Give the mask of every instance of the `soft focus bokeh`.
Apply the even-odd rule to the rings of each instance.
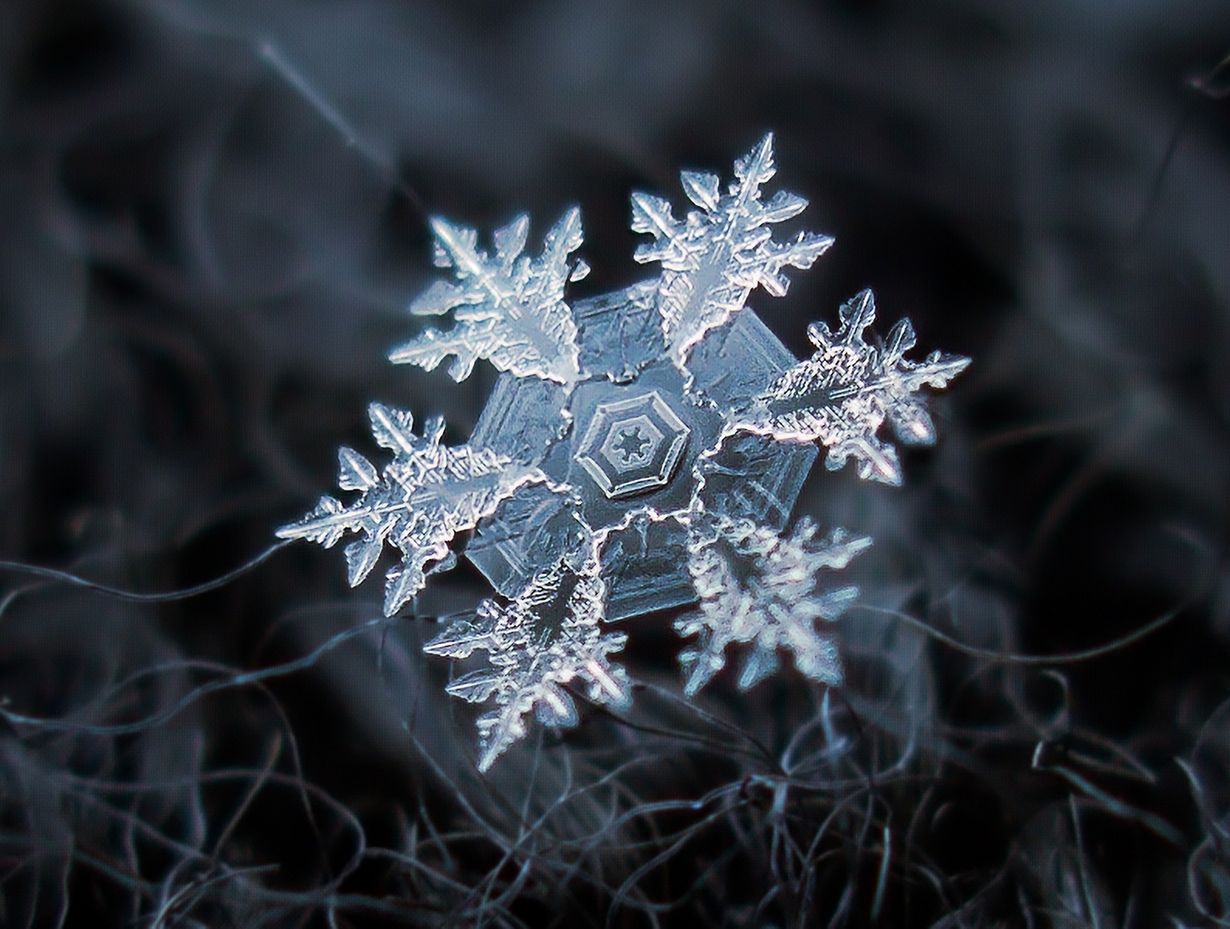
[[[773,129],[781,184],[812,201],[804,223],[838,242],[780,301],[757,292],[750,304],[794,352],[806,353],[805,327],[865,286],[875,287],[883,325],[908,314],[920,345],[972,356],[974,364],[936,404],[939,447],[909,454],[900,491],[816,468],[797,510],[877,540],[850,572],[865,596],[838,625],[851,683],[832,694],[788,669],[744,696],[724,674],[692,706],[681,698],[671,615],[638,618],[625,664],[639,685],[628,717],[588,709],[578,730],[536,733],[483,778],[474,771],[474,709],[444,695],[448,665],[419,651],[442,617],[471,607],[489,591],[470,566],[437,578],[412,617],[381,621],[379,580],[349,591],[340,554],[305,545],[280,551],[223,587],[182,601],[134,603],[7,569],[0,584],[0,927],[674,926],[1199,927],[1230,921],[1230,66],[1230,6],[1219,0],[680,2],[403,3],[392,0],[8,0],[0,6],[0,559],[58,568],[129,591],[174,591],[219,577],[267,550],[274,530],[332,486],[338,444],[372,451],[364,410],[371,399],[448,417],[450,442],[467,438],[494,378],[485,365],[466,383],[386,363],[386,350],[418,330],[404,308],[432,276],[426,217],[438,213],[485,230],[527,210],[539,235],[568,203],[583,208],[588,295],[637,281],[627,195],[644,188],[678,200],[679,168],[722,169]]]

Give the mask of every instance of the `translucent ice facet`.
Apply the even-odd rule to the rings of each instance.
[[[749,309],[709,335],[688,360],[692,387],[665,354],[652,290],[639,286],[576,303],[584,378],[571,388],[532,379],[501,375],[474,432],[473,441],[519,460],[532,461],[555,482],[571,486],[575,502],[530,490],[534,501],[523,506],[513,500],[483,524],[465,552],[503,595],[513,597],[541,562],[539,553],[558,550],[551,526],[567,527],[558,514],[572,505],[595,533],[628,523],[629,512],[640,510],[657,515],[688,512],[698,485],[696,470],[703,454],[717,445],[724,426],[723,415],[769,387],[797,361]],[[686,567],[686,531],[679,522],[661,520],[612,531],[603,544],[602,559],[608,590],[607,618],[620,619],[693,601],[695,594]],[[718,454],[704,461],[716,492],[708,502],[714,510],[780,527],[788,517],[816,453],[813,447],[751,435],[724,441]],[[652,440],[653,458],[624,463],[617,423],[640,428],[640,437]]]
[[[598,404],[582,436],[576,459],[607,497],[614,499],[630,496],[652,488],[665,486],[673,476],[691,431],[656,391],[651,390],[622,399]]]

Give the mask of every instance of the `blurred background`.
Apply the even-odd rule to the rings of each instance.
[[[640,188],[678,199],[679,168],[721,170],[773,129],[781,184],[811,200],[804,224],[838,243],[778,301],[757,292],[750,303],[796,355],[808,352],[804,328],[865,286],[875,287],[883,326],[908,314],[920,344],[973,357],[973,366],[936,405],[939,447],[909,454],[900,491],[816,469],[796,510],[877,539],[852,573],[865,597],[838,625],[851,685],[833,694],[788,670],[745,696],[724,676],[693,706],[680,700],[671,615],[640,618],[624,662],[639,686],[628,718],[587,710],[578,730],[536,733],[484,778],[474,773],[474,711],[443,694],[448,664],[419,652],[439,615],[469,608],[488,592],[472,567],[436,579],[414,617],[381,623],[379,581],[348,591],[341,557],[308,545],[281,551],[223,588],[184,601],[133,603],[7,570],[0,591],[0,926],[52,926],[1217,926],[1230,919],[1230,575],[1225,551],[1230,533],[1230,6],[1220,0],[701,2],[524,3],[279,0],[7,0],[0,24],[0,558],[63,569],[132,591],[170,591],[217,578],[268,549],[273,530],[332,487],[338,444],[373,452],[363,411],[372,399],[447,418],[449,442],[467,438],[494,379],[485,365],[466,383],[386,363],[386,350],[418,330],[404,308],[431,278],[428,214],[487,229],[527,210],[539,235],[568,203],[582,206],[591,274],[574,292],[590,295],[637,281],[627,195]]]

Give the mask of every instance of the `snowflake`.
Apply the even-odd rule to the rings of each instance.
[[[675,627],[690,643],[680,654],[692,696],[722,668],[730,645],[751,645],[738,685],[749,688],[777,668],[779,650],[790,651],[800,672],[826,685],[839,686],[843,676],[835,640],[816,623],[833,621],[854,596],[854,587],[829,584],[820,573],[842,569],[870,540],[837,529],[821,539],[810,519],[782,534],[821,443],[830,469],[855,456],[861,476],[900,483],[896,453],[875,434],[887,419],[903,442],[930,443],[935,431],[918,395],[922,386],[942,387],[969,362],[935,353],[919,364],[903,359],[915,336],[908,320],[895,325],[883,346],[863,341],[875,311],[869,291],[843,306],[837,333],[817,322],[807,330],[817,352],[798,362],[745,303],[756,287],[778,297],[787,290],[786,268],[807,269],[833,242],[812,232],[775,242],[770,227],[801,214],[807,201],[783,191],[761,200],[762,189],[775,173],[770,135],[733,167],[726,189],[716,175],[684,171],[682,188],[695,209],[677,221],[668,202],[639,192],[632,197],[632,229],[654,237],[636,252],[637,261],[660,263],[659,276],[611,293],[571,301],[567,290],[589,267],[572,256],[582,244],[580,213],[570,208],[547,234],[540,257],[524,255],[530,225],[523,216],[496,232],[485,251],[476,231],[434,219],[436,265],[452,271],[411,304],[413,314],[453,317],[448,328],[427,330],[391,353],[390,360],[434,369],[450,356],[449,374],[462,381],[482,358],[502,372],[466,446],[441,446],[442,422],[430,420],[422,437],[413,435],[411,415],[372,405],[374,438],[396,455],[381,475],[358,452],[342,449],[340,487],[362,493],[350,506],[326,496],[312,513],[278,532],[332,546],[348,531],[363,534],[347,548],[350,583],[356,586],[372,570],[386,541],[401,551],[401,564],[390,570],[384,610],[392,615],[421,589],[429,573],[452,567],[458,545],[498,592],[426,645],[428,653],[463,662],[485,652],[487,665],[454,679],[448,693],[472,702],[495,703],[478,721],[481,770],[526,734],[530,711],[547,725],[570,726],[579,718],[573,692],[620,710],[629,703],[629,678],[608,656],[623,649],[627,635],[608,631],[610,623],[657,610],[695,604]]]

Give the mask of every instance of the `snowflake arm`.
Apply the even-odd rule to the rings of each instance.
[[[863,334],[876,318],[873,292],[866,289],[840,308],[841,327],[834,334],[822,321],[810,324],[807,335],[817,349],[813,356],[789,368],[748,410],[734,417],[734,429],[773,436],[784,441],[820,442],[829,448],[825,467],[836,471],[852,456],[857,462],[860,477],[900,486],[903,476],[896,451],[876,434],[887,419],[897,439],[904,444],[927,445],[935,443],[935,427],[920,395],[923,386],[942,388],[969,365],[969,358],[933,352],[920,364],[902,357],[915,343],[915,332],[908,318],[898,321],[881,347],[866,343]]]
[[[632,230],[653,236],[654,241],[639,246],[634,256],[638,262],[660,262],[659,305],[663,333],[674,363],[683,370],[692,347],[713,329],[721,327],[743,307],[751,291],[759,286],[774,296],[784,296],[789,282],[782,272],[787,267],[806,269],[834,243],[832,237],[803,232],[790,242],[774,242],[769,226],[797,216],[807,207],[806,199],[781,190],[765,203],[760,200],[760,187],[775,175],[771,134],[767,134],[755,149],[734,163],[735,179],[722,194],[718,175],[683,171],[681,178],[686,197],[697,207],[682,220],[675,220],[669,201],[639,192],[632,196]]]
[[[323,496],[316,508],[298,521],[279,528],[277,536],[284,539],[306,539],[332,548],[346,533],[362,533],[362,538],[349,544],[345,550],[350,586],[358,586],[374,568],[386,541],[401,551],[402,561],[388,572],[384,613],[391,616],[423,587],[428,572],[451,566],[449,545],[458,533],[471,529],[526,485],[548,482],[544,473],[490,450],[468,446],[448,447],[439,444],[445,426],[441,418],[428,419],[421,437],[413,433],[413,415],[378,404],[370,405],[369,414],[374,437],[381,446],[394,452],[394,459],[380,474],[364,456],[349,448],[339,449],[339,488],[362,493],[349,506],[331,496]]]
[[[577,679],[585,685],[586,696],[593,702],[623,707],[630,702],[629,682],[623,668],[610,663],[608,655],[623,649],[627,635],[601,631],[606,591],[596,558],[590,558],[578,570],[565,559],[535,576],[517,596],[504,605],[488,599],[481,604],[474,619],[458,621],[424,646],[429,654],[462,660],[481,650],[488,654],[488,666],[457,678],[446,688],[451,695],[476,703],[494,700],[496,707],[478,719],[480,750],[478,770],[487,771],[496,758],[527,733],[527,715],[533,710],[540,723],[568,727],[577,723],[576,706],[565,686]]]
[[[686,673],[685,692],[692,697],[725,665],[725,652],[730,645],[751,643],[754,647],[744,663],[738,683],[739,689],[748,689],[778,669],[778,649],[791,651],[798,671],[816,680],[837,687],[844,677],[834,639],[816,629],[816,620],[833,621],[857,595],[856,587],[820,588],[817,576],[820,569],[842,569],[871,543],[869,538],[852,536],[839,529],[817,543],[815,524],[804,518],[787,537],[749,521],[707,517],[703,513],[693,516],[688,565],[700,603],[698,611],[675,622],[676,632],[685,637],[697,636],[697,642],[679,655]]]
[[[446,357],[454,356],[448,372],[458,382],[469,376],[478,358],[486,358],[498,369],[522,377],[536,377],[568,385],[580,377],[578,335],[572,312],[564,297],[567,284],[584,276],[589,270],[583,261],[570,262],[569,257],[583,242],[580,213],[575,207],[568,210],[545,237],[543,254],[537,259],[524,255],[529,219],[523,215],[493,234],[494,255],[477,248],[477,231],[453,225],[439,218],[433,220],[436,266],[453,269],[456,281],[437,281],[410,305],[415,315],[439,315],[454,311],[455,326],[448,331],[430,330],[392,351],[389,357],[395,363],[410,363],[433,371]]]

